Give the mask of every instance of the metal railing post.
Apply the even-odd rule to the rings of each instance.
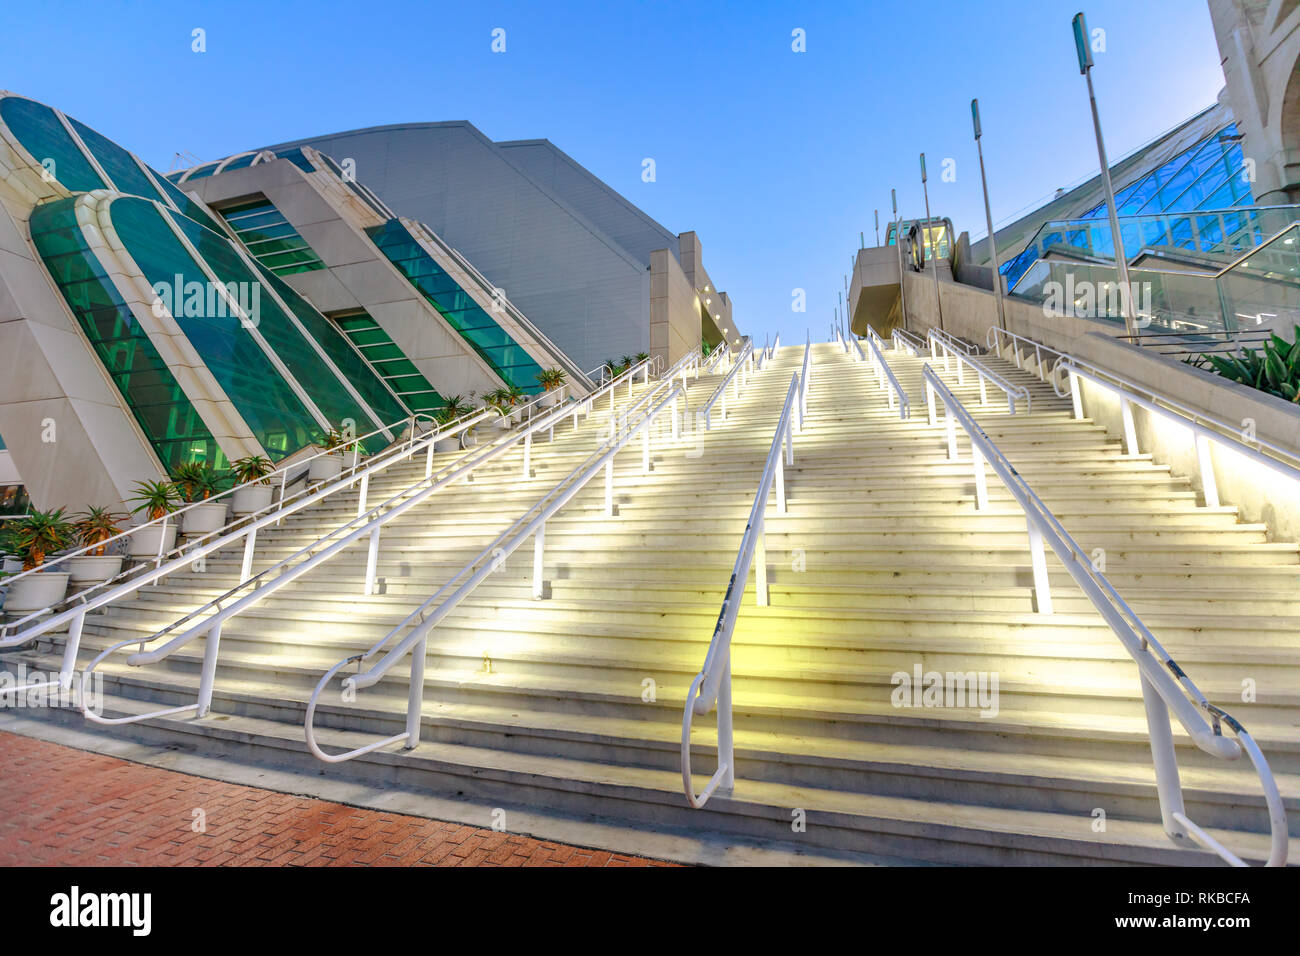
[[[1032,516],[1027,513],[1026,517],[1033,577],[1036,609],[1039,614],[1052,614],[1052,602],[1042,533]]]
[[[1142,675],[1141,682],[1144,706],[1148,723],[1149,738],[1155,773],[1163,827],[1168,836],[1177,840],[1184,840],[1187,836],[1186,830],[1175,820],[1174,814],[1185,814],[1184,805],[1169,716],[1168,707],[1148,679]]]
[[[606,462],[605,475],[605,515],[612,516],[614,512],[613,492],[614,484],[613,458],[612,457]]]
[[[1220,506],[1220,501],[1210,448],[1209,440],[1202,432],[1196,431],[1194,440],[1206,507],[1216,508]]]
[[[769,603],[765,537],[765,521],[760,521],[756,531],[754,563],[756,594],[756,602],[758,606],[768,606]]]
[[[1068,374],[1068,378],[1071,395],[1072,408],[1074,419],[1078,420],[1084,418],[1084,412],[1078,377],[1072,370]]]
[[[534,561],[532,590],[533,600],[540,600],[544,599],[544,582],[543,578],[544,566],[545,531],[545,521],[537,529],[534,535]]]
[[[976,510],[986,510],[989,504],[988,498],[985,469],[985,460],[983,454],[977,446],[972,443],[972,459],[974,471],[976,494]]]
[[[412,749],[419,744],[420,738],[426,656],[427,638],[421,638],[410,651],[412,656],[408,692],[408,704],[406,724],[406,741],[403,746],[404,749]]]
[[[202,664],[200,684],[197,703],[196,717],[205,717],[210,711],[215,679],[222,625],[218,622],[208,631]]]
[[[531,446],[532,436],[531,432],[525,436],[523,443],[523,477],[527,478],[531,476]]]
[[[241,584],[247,581],[251,575],[252,568],[256,543],[257,529],[255,528],[250,530],[246,536],[241,566],[240,579]]]
[[[369,474],[368,472],[362,475],[359,490],[358,506],[355,516],[359,518],[365,513],[368,495]]]
[[[933,385],[926,379],[925,384],[927,407],[928,424],[932,426],[937,424],[936,399]]]
[[[958,457],[957,444],[956,425],[954,411],[945,404],[945,425],[947,444],[947,456],[949,460],[955,461]]]
[[[376,526],[371,533],[369,540],[363,593],[368,596],[374,594],[377,564],[381,526]]]
[[[1131,405],[1127,398],[1121,397],[1120,404],[1124,435],[1125,447],[1125,454],[1129,457],[1136,457],[1139,453],[1138,442],[1136,434],[1134,419]]]
[[[84,624],[85,612],[84,610],[70,621],[60,671],[60,686],[65,690],[71,688],[78,654],[80,641]]]
[[[718,789],[730,792],[734,789],[735,779],[732,698],[732,682],[731,651],[728,647],[717,697],[718,761],[726,766]]]

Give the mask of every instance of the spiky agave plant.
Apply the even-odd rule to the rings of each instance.
[[[1226,378],[1284,399],[1290,402],[1300,404],[1300,346],[1295,342],[1288,342],[1275,333],[1263,343],[1263,350],[1243,349],[1236,355],[1220,355],[1206,354],[1186,359],[1186,363],[1199,368],[1209,368]],[[1296,325],[1296,336],[1300,339],[1300,325]]]

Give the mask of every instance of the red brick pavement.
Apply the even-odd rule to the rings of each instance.
[[[664,862],[561,844],[470,826],[366,809],[203,778],[83,751],[0,731],[0,866],[27,865],[134,866],[425,865],[456,866],[665,866]],[[203,811],[203,832],[196,831],[197,810]]]

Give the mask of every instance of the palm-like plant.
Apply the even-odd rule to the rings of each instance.
[[[106,508],[90,506],[87,510],[73,516],[73,526],[79,543],[84,547],[91,548],[91,556],[103,556],[106,551],[106,542],[122,533],[119,523],[127,520],[127,516],[114,514]]]
[[[145,512],[149,521],[156,520],[176,510],[181,499],[181,495],[174,485],[165,481],[142,481],[137,483],[134,496],[127,500],[140,503],[132,510],[132,514]]]
[[[505,416],[509,414],[509,410],[511,406],[510,393],[506,388],[499,388],[484,395],[484,399],[485,403],[497,411],[500,415]]]
[[[629,355],[624,355],[620,360],[620,370],[625,371],[633,365],[634,361],[633,357]]]
[[[639,363],[646,361],[650,358],[649,353],[643,351],[637,353],[635,357],[636,362]]]
[[[174,485],[186,502],[190,503],[205,500],[221,490],[222,476],[209,464],[194,462],[187,462],[179,465],[174,469],[172,477]]]
[[[442,407],[433,417],[441,424],[446,424],[468,414],[473,411],[473,407],[460,395],[454,395],[445,399]]]
[[[538,381],[546,391],[551,391],[564,385],[567,381],[567,377],[564,371],[558,368],[552,368],[541,371],[537,376]]]
[[[73,542],[75,533],[74,525],[66,519],[64,508],[47,511],[34,510],[24,517],[13,522],[7,530],[7,547],[13,553],[22,558],[24,571],[40,567],[49,553],[65,549]]]
[[[1210,367],[1221,376],[1284,399],[1290,402],[1300,404],[1300,345],[1285,340],[1274,333],[1263,345],[1263,350],[1244,349],[1235,355],[1203,355],[1183,360],[1188,364],[1202,368]],[[1296,325],[1296,336],[1300,339],[1300,325]]]
[[[274,469],[273,463],[267,457],[256,455],[251,455],[231,462],[231,469],[236,483],[240,485],[255,481],[265,484],[269,483],[266,478]]]

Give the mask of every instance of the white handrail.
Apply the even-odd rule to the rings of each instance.
[[[1126,453],[1132,456],[1140,453],[1132,410],[1134,404],[1187,429],[1193,438],[1206,506],[1220,506],[1217,481],[1207,446],[1213,443],[1260,464],[1292,481],[1300,481],[1300,456],[1294,451],[1260,438],[1248,442],[1242,439],[1240,428],[1172,399],[1153,389],[1134,382],[1075,356],[994,327],[990,329],[990,340],[996,332],[1010,336],[1018,349],[1020,342],[1058,356],[1047,377],[1060,397],[1072,397],[1074,417],[1079,420],[1084,414],[1082,395],[1076,380],[1081,378],[1114,393],[1119,398]],[[1045,365],[1039,352],[1040,369]]]
[[[163,516],[131,527],[99,543],[64,552],[48,559],[39,567],[6,578],[2,583],[6,587],[31,574],[45,572],[61,563],[99,549],[120,545],[146,529],[161,528],[159,554],[153,559],[157,565],[166,554],[179,553],[246,520],[246,514],[233,519],[220,528],[170,551],[163,549],[162,544],[166,539],[166,529],[177,522],[181,516],[197,507],[214,503],[245,489],[256,486],[274,486],[276,476],[281,476],[282,491],[290,473],[299,472],[317,458],[338,453],[342,448],[319,449],[313,454],[276,469],[264,476],[229,488],[196,502],[191,502]],[[368,439],[381,434],[387,436],[406,425],[413,439],[418,420],[422,418],[432,422],[432,417],[424,413],[417,413],[401,420],[345,442],[345,446],[356,446]],[[6,633],[49,612],[52,608],[45,608],[30,614],[22,619],[0,625],[0,646],[5,646],[4,639]],[[398,445],[383,450],[377,455],[383,455],[400,446],[400,440]],[[60,603],[70,603],[78,594],[73,594]],[[125,577],[129,571],[118,576]]]
[[[1195,830],[1187,827],[1168,715],[1171,711],[1199,749],[1221,759],[1238,759],[1243,751],[1251,758],[1264,791],[1271,827],[1270,867],[1284,865],[1288,851],[1288,834],[1285,809],[1269,766],[1245,728],[1225,711],[1211,703],[1170,656],[1000,450],[930,366],[922,370],[928,393],[939,395],[951,433],[953,422],[960,424],[970,440],[976,481],[976,507],[982,510],[988,506],[984,467],[989,464],[1026,515],[1036,602],[1039,613],[1052,614],[1044,547],[1047,543],[1138,665],[1146,708],[1164,828],[1175,841],[1191,837],[1218,853],[1218,843],[1202,841]],[[1222,736],[1222,723],[1233,729],[1236,741]],[[955,458],[955,443],[949,439],[949,458]],[[1227,852],[1219,854],[1231,862],[1241,861]]]
[[[732,385],[737,398],[741,389],[746,383],[754,353],[752,339],[748,339],[736,357],[733,366],[715,390],[710,398],[702,405],[696,415],[704,421],[706,431],[711,429],[711,418],[713,407],[721,401],[721,416],[725,422],[727,415],[727,404],[726,395],[728,387]]]
[[[987,392],[986,383],[990,382],[1003,391],[1007,398],[1009,414],[1015,415],[1016,411],[1016,400],[1023,399],[1026,403],[1026,411],[1032,411],[1031,394],[1026,386],[1014,383],[988,367],[970,351],[963,351],[968,347],[937,328],[931,328],[927,334],[932,357],[942,357],[944,370],[948,371],[950,357],[956,360],[958,384],[964,384],[964,366],[969,365],[979,377],[981,404],[987,404]],[[933,411],[929,418],[933,425]]]
[[[685,386],[668,376],[653,390],[660,400],[645,412],[638,423],[615,434],[584,463],[559,482],[492,543],[365,653],[341,659],[322,677],[309,700],[304,721],[305,738],[311,752],[321,760],[335,764],[404,740],[407,749],[418,745],[422,707],[427,640],[432,630],[529,537],[534,537],[534,598],[544,598],[543,565],[545,523],[604,469],[606,473],[606,508],[612,514],[612,481],[614,456],[641,432],[648,450],[649,428],[656,418],[685,395]],[[405,732],[338,754],[326,754],[315,740],[314,717],[319,697],[334,675],[343,667],[372,658],[407,628],[411,629],[367,670],[345,679],[344,685],[354,691],[372,686],[408,653],[412,656]],[[459,587],[444,600],[439,599],[459,581]],[[677,422],[674,410],[674,438]]]
[[[114,719],[102,718],[82,708],[87,718],[100,723],[129,723],[164,714],[194,710],[198,716],[206,715],[210,702],[221,627],[225,620],[261,601],[306,572],[328,560],[365,535],[370,537],[364,590],[367,595],[374,591],[380,527],[421,503],[438,490],[472,473],[475,469],[523,442],[524,446],[524,471],[528,472],[532,434],[554,427],[557,422],[572,414],[576,428],[577,416],[584,409],[590,412],[601,393],[609,391],[612,406],[617,387],[648,365],[649,359],[572,405],[556,407],[537,417],[522,429],[514,430],[494,444],[475,451],[447,467],[444,474],[434,478],[429,457],[424,478],[379,505],[366,509],[364,476],[357,516],[259,574],[249,575],[249,555],[246,549],[242,581],[234,588],[150,636],[132,638],[110,646],[94,659],[82,676],[83,691],[95,667],[110,654],[127,645],[139,645],[141,649],[127,660],[133,666],[163,660],[203,634],[208,634],[198,703],[184,707]],[[65,655],[65,668],[69,682],[86,607],[82,607],[71,627]],[[161,647],[144,652],[144,645],[168,634],[214,607],[218,612],[183,632]],[[249,585],[260,582],[260,587],[224,608],[222,604]],[[679,365],[695,357],[695,353],[688,353]],[[303,563],[290,567],[291,563],[305,556]],[[318,551],[329,539],[339,538]],[[424,483],[429,486],[412,495]]]
[[[806,341],[804,357],[801,365],[800,378],[800,390],[798,424],[798,430],[802,432],[808,413],[808,397],[811,390],[812,368],[810,330],[806,335]]]
[[[904,350],[914,357],[919,357],[922,350],[928,350],[927,344],[911,333],[901,328],[897,327],[891,331],[891,340],[895,350]]]
[[[878,387],[886,388],[887,399],[890,410],[894,410],[896,395],[900,419],[907,420],[910,416],[910,399],[883,355],[883,343],[873,328],[867,327],[867,340],[873,359],[872,364],[877,374]],[[861,355],[861,350],[855,339],[854,343]]]
[[[1048,371],[1043,356],[1044,351],[1056,357],[1057,361],[1066,357],[1065,353],[999,327],[995,326],[990,328],[986,337],[986,345],[1001,357],[1002,347],[1001,337],[1005,336],[1010,339],[1016,368],[1023,369],[1022,359],[1020,349],[1021,344],[1032,347],[1035,356],[1038,377],[1043,381],[1051,384],[1059,397],[1067,397],[1067,393],[1062,393],[1054,373],[1055,367]]]
[[[247,580],[253,558],[257,531],[360,481],[364,489],[371,475],[412,456],[421,448],[428,448],[427,474],[431,465],[433,442],[458,434],[490,413],[483,409],[420,437],[413,434],[405,446],[383,452],[359,471],[354,463],[350,473],[332,484],[313,491],[305,489],[286,500],[242,518],[246,523],[224,534],[219,530],[181,548],[179,556],[165,563],[158,562],[151,568],[143,564],[112,589],[89,588],[75,595],[77,603],[40,621],[51,609],[31,614],[7,627],[30,626],[0,639],[0,648],[21,645],[64,625],[68,625],[59,684],[70,689],[86,614],[131,594],[143,586],[190,567],[195,560],[242,539],[245,543],[241,576]],[[0,695],[18,693],[54,684],[44,683],[0,689]]]
[[[733,789],[735,767],[733,729],[730,645],[752,563],[755,570],[756,600],[759,607],[769,604],[764,529],[768,500],[775,486],[778,513],[786,514],[784,468],[793,465],[794,418],[800,411],[802,389],[800,375],[796,372],[792,377],[772,441],[702,669],[692,682],[686,696],[681,736],[681,766],[684,792],[691,806],[697,809],[702,808],[716,789]],[[690,751],[693,716],[708,713],[717,704],[718,761],[716,770],[700,794],[694,792]]]

